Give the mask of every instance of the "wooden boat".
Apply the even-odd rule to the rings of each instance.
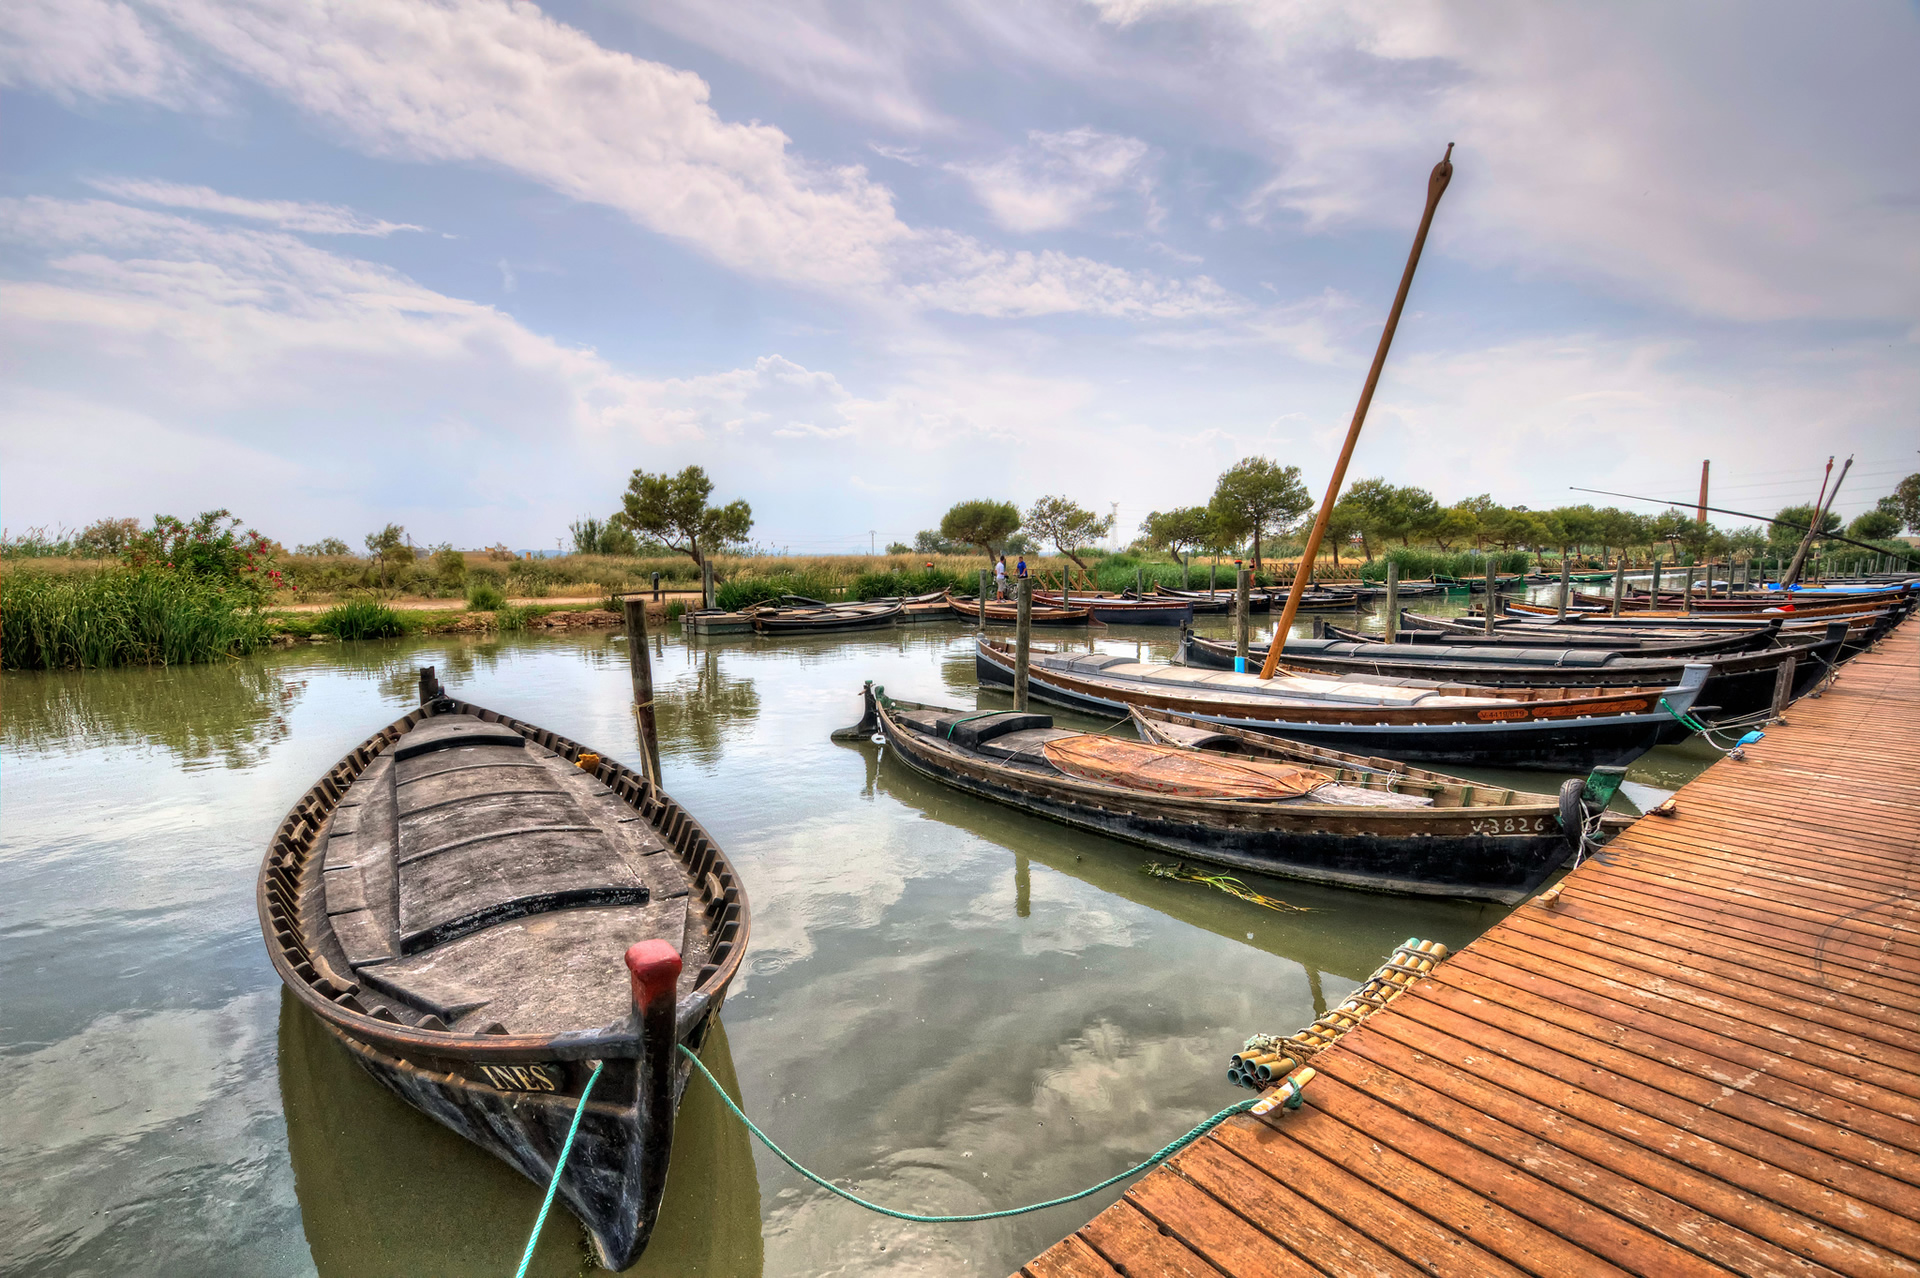
[[[1210,593],[1169,588],[1156,584],[1153,590],[1141,597],[1128,591],[1127,598],[1164,599],[1191,603],[1195,615],[1219,615],[1232,613],[1235,605],[1235,595],[1233,591]],[[1271,606],[1271,599],[1264,590],[1249,593],[1249,612],[1267,612]]]
[[[1091,618],[1104,624],[1156,625],[1174,626],[1190,624],[1193,614],[1192,601],[1136,599],[1104,594],[1072,594],[1069,599],[1057,593],[1043,593],[1035,591],[1034,599],[1056,605],[1088,609]]]
[[[1372,891],[1517,903],[1563,863],[1578,843],[1578,824],[1594,816],[1578,800],[1579,781],[1566,807],[1558,797],[1484,785],[1378,758],[1348,754],[1166,716],[1150,728],[1143,712],[1135,721],[1157,767],[1175,767],[1184,753],[1195,778],[1229,762],[1228,777],[1245,776],[1247,765],[1318,774],[1320,781],[1304,794],[1288,797],[1232,797],[1203,793],[1173,793],[1121,771],[1108,780],[1073,775],[1054,765],[1063,747],[1099,739],[1055,727],[1047,714],[979,712],[895,701],[868,683],[861,722],[834,735],[845,741],[883,735],[886,755],[912,771],[990,801],[1178,856],[1244,870]],[[1628,822],[1609,815],[1600,821],[1609,831]],[[1216,747],[1211,765],[1195,744]]]
[[[1589,690],[1443,688],[1380,680],[1364,683],[1297,674],[1262,681],[1257,675],[1150,663],[1114,655],[1032,652],[1028,671],[1030,696],[1076,709],[1123,717],[1133,704],[1307,741],[1338,750],[1356,750],[1419,762],[1468,762],[1481,765],[1569,771],[1628,762],[1659,743],[1682,740],[1691,733],[1678,719],[1694,708],[1710,666],[1690,664],[1676,686]],[[976,642],[976,672],[982,685],[1014,685],[1013,646],[982,636]]]
[[[1638,656],[1691,657],[1759,649],[1769,646],[1784,628],[1777,620],[1697,629],[1649,629],[1589,630],[1566,626],[1551,627],[1501,624],[1490,636],[1481,624],[1460,623],[1454,620],[1403,611],[1398,643],[1413,646],[1435,645],[1482,648],[1560,648],[1626,652]],[[1330,625],[1326,629],[1328,638],[1355,643],[1377,642],[1380,636]]]
[[[1088,608],[1076,607],[1069,608],[1036,602],[1030,604],[1030,624],[1038,626],[1083,626],[1089,624],[1090,614]],[[987,606],[987,619],[990,624],[1015,625],[1017,621],[1018,606],[1016,601],[989,600]],[[978,597],[948,595],[947,602],[951,614],[967,621],[977,623],[979,614]]]
[[[623,1270],[644,1250],[664,1188],[676,1110],[689,1070],[677,1047],[697,1050],[717,1015],[748,941],[748,900],[725,856],[688,812],[635,773],[556,734],[449,697],[429,669],[421,671],[421,706],[351,750],[304,795],[277,829],[260,870],[256,902],[270,960],[289,989],[377,1080],[402,1099],[545,1186],[578,1109],[579,1129],[556,1192],[591,1234],[602,1265]],[[602,1071],[583,1110],[580,1097],[596,1067]]]
[[[1723,601],[1711,608],[1701,606],[1705,601],[1696,601],[1695,613],[1689,614],[1677,603],[1669,608],[1623,608],[1622,615],[1637,618],[1645,616],[1688,618],[1699,614],[1718,619],[1746,620],[1785,615],[1804,617],[1842,616],[1851,613],[1887,610],[1910,598],[1903,596],[1881,596],[1836,602],[1818,602],[1796,598],[1770,602],[1766,600],[1737,601],[1729,608]],[[1592,609],[1611,611],[1611,597],[1573,592],[1572,602]],[[1547,613],[1557,615],[1557,606],[1508,602],[1509,611],[1532,614]]]
[[[890,627],[903,615],[904,607],[900,603],[865,602],[792,607],[762,610],[754,614],[754,629],[764,634],[808,633],[857,630]]]
[[[1575,689],[1622,688],[1672,685],[1684,678],[1686,661],[1676,657],[1643,656],[1619,648],[1371,643],[1344,632],[1337,638],[1288,640],[1282,652],[1281,670],[1363,680],[1375,677],[1434,681],[1437,686],[1525,687]],[[1689,657],[1712,667],[1698,699],[1717,708],[1720,718],[1739,717],[1771,708],[1780,670],[1789,660],[1794,663],[1792,699],[1811,691],[1839,662],[1848,631],[1845,622],[1830,622],[1824,635],[1797,639],[1756,651]],[[1232,670],[1234,646],[1186,632],[1178,659],[1186,665]],[[1265,648],[1250,653],[1250,662],[1265,659]]]

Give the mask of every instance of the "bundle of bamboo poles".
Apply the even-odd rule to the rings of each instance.
[[[1368,1016],[1390,1003],[1449,954],[1447,947],[1438,942],[1408,938],[1372,976],[1342,1002],[1293,1035],[1282,1037],[1257,1034],[1248,1039],[1242,1051],[1231,1058],[1227,1075],[1230,1083],[1257,1090],[1286,1078]]]

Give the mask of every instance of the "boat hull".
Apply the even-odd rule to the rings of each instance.
[[[1053,821],[1178,856],[1269,875],[1382,893],[1516,903],[1526,898],[1571,855],[1572,848],[1559,826],[1557,805],[1546,803],[1482,811],[1471,808],[1415,811],[1357,808],[1330,815],[1324,807],[1194,801],[1116,791],[1051,782],[1039,773],[997,779],[990,765],[928,748],[913,732],[894,725],[886,729],[887,752],[906,767],[958,790]],[[1232,817],[1201,823],[1195,816],[1211,806]]]
[[[1517,667],[1498,664],[1499,650],[1488,650],[1485,661],[1442,662],[1353,656],[1330,656],[1283,650],[1282,664],[1288,668],[1317,674],[1402,678],[1493,687],[1618,688],[1676,684],[1684,677],[1684,661],[1631,659],[1618,664],[1592,667],[1544,666]],[[1716,707],[1718,718],[1736,718],[1771,708],[1781,667],[1791,657],[1795,662],[1790,700],[1809,692],[1837,666],[1845,640],[1844,625],[1819,643],[1711,658],[1713,670],[1700,690],[1700,704]],[[1233,646],[1188,634],[1179,655],[1183,664],[1229,670],[1234,666]],[[1420,651],[1423,646],[1373,644],[1370,648]],[[1249,652],[1249,662],[1264,660],[1266,649]]]
[[[1304,718],[1261,717],[1239,708],[1208,711],[1180,698],[1161,695],[1151,687],[1125,688],[1057,674],[1038,665],[1029,666],[1029,697],[1110,717],[1125,717],[1130,704],[1168,710],[1209,722],[1262,732],[1346,752],[1384,756],[1409,762],[1466,764],[1527,770],[1582,771],[1598,766],[1626,764],[1658,745],[1682,741],[1692,733],[1674,715],[1654,706],[1650,698],[1634,697],[1646,707],[1619,714],[1597,713],[1567,718],[1504,719],[1485,722],[1409,723],[1315,722]],[[976,649],[976,677],[984,685],[1012,688],[1013,672],[981,647]],[[1684,714],[1696,700],[1690,689],[1673,709]]]

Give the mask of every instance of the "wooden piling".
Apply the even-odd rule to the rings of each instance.
[[[1659,600],[1662,572],[1662,562],[1660,558],[1656,557],[1651,560],[1651,573],[1650,594],[1652,598],[1652,606],[1655,610],[1659,610]]]
[[[624,595],[623,606],[631,680],[641,742],[645,775],[656,787],[662,785],[653,689],[645,614],[646,600]]]
[[[711,609],[715,606],[715,588],[714,571],[711,562],[702,562],[701,570],[702,590],[702,608]]]
[[[1611,607],[1611,615],[1616,616],[1621,615],[1625,584],[1625,563],[1624,556],[1616,564],[1613,585]]]
[[[1788,712],[1788,704],[1793,698],[1793,667],[1800,663],[1798,656],[1789,656],[1774,673],[1774,716],[1776,720]]]
[[[1386,610],[1387,614],[1384,633],[1386,642],[1391,643],[1396,641],[1399,630],[1399,567],[1397,562],[1390,560],[1387,567],[1386,588]]]
[[[1023,577],[1018,581],[1014,684],[1014,707],[1016,711],[1027,711],[1029,703],[1029,673],[1031,632],[1032,578]]]
[[[978,592],[977,596],[978,606],[977,628],[984,633],[987,625],[987,607],[990,576],[988,570],[983,569],[978,572]]]
[[[1567,616],[1570,597],[1570,564],[1567,556],[1564,552],[1561,557],[1560,588],[1557,615],[1558,619],[1564,622]]]
[[[1683,612],[1689,615],[1694,611],[1694,595],[1695,583],[1698,570],[1695,566],[1688,566],[1686,572],[1686,579],[1683,596]]]
[[[1498,592],[1498,585],[1496,559],[1489,555],[1487,564],[1486,587],[1487,600],[1485,608],[1484,633],[1491,635],[1495,629],[1495,604]]]
[[[1234,626],[1236,654],[1235,669],[1245,672],[1249,650],[1250,590],[1252,573],[1244,567],[1236,571],[1235,618]],[[1271,642],[1284,645],[1286,636],[1276,632]]]

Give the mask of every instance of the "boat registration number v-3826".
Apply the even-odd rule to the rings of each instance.
[[[482,1064],[477,1067],[483,1080],[500,1090],[540,1092],[555,1092],[561,1080],[555,1071],[543,1065],[498,1065]]]
[[[1543,833],[1548,829],[1548,820],[1545,816],[1529,817],[1482,818],[1473,820],[1468,830],[1473,835],[1490,834],[1510,834]]]

